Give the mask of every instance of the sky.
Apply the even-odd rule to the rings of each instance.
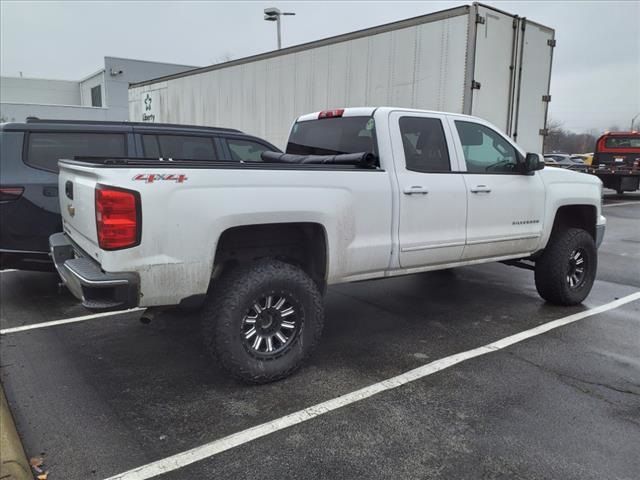
[[[289,46],[461,5],[471,2],[435,1],[266,2],[162,1],[24,1],[2,0],[0,4],[0,73],[4,76],[19,76],[21,71],[24,77],[78,80],[100,69],[105,56],[112,56],[202,66],[273,50],[276,46],[275,24],[263,20],[262,9],[274,6],[297,15],[283,18],[283,46]],[[557,41],[552,70],[550,117],[572,131],[605,130],[615,125],[629,129],[632,117],[640,112],[640,1],[489,1],[485,3],[554,28]]]

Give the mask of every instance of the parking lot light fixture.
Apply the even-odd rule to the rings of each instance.
[[[296,14],[293,12],[282,12],[277,8],[272,7],[264,9],[264,21],[275,21],[277,24],[277,48],[281,50],[281,15],[291,16]]]

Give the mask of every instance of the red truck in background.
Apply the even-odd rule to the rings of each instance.
[[[619,194],[630,191],[637,191],[640,187],[640,132],[633,131],[629,132],[607,132],[597,140],[592,163],[589,172],[599,177],[602,181],[605,188],[613,189]]]

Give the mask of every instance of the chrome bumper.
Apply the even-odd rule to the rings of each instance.
[[[108,273],[102,271],[99,264],[79,250],[64,233],[57,233],[50,236],[49,241],[51,254],[55,267],[64,283],[72,294],[81,301],[84,307],[93,311],[106,311],[133,308],[138,305],[139,293],[139,276],[135,273]]]

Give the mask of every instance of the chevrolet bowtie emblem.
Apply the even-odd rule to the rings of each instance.
[[[73,217],[75,214],[75,207],[74,207],[70,204],[68,204],[67,207],[68,212],[71,217]]]

